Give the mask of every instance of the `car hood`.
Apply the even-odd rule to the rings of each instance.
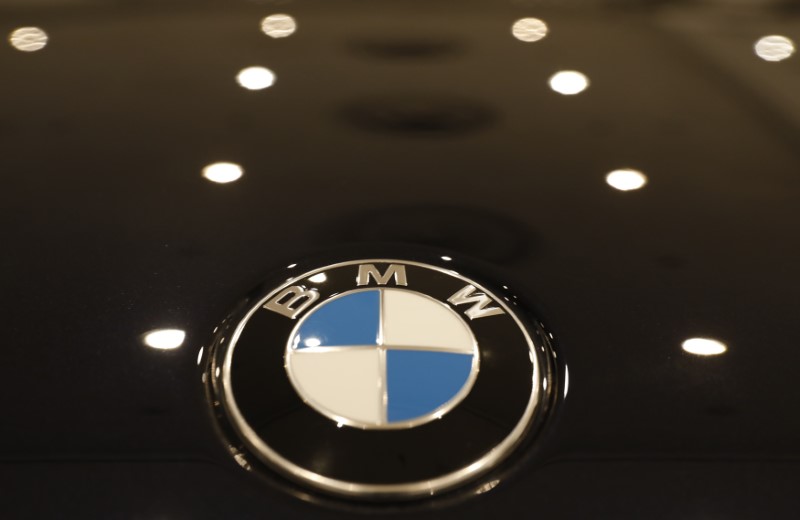
[[[800,204],[800,105],[797,55],[779,63],[760,59],[752,45],[766,34],[800,38],[800,15],[789,4],[718,2],[368,2],[100,2],[68,1],[0,2],[3,31],[34,25],[47,31],[47,47],[32,53],[3,45],[0,117],[0,215],[5,411],[0,427],[0,503],[9,516],[344,518],[360,506],[298,499],[255,479],[236,464],[218,435],[201,384],[202,354],[220,321],[252,288],[287,264],[330,253],[386,246],[400,252],[420,247],[468,259],[499,284],[512,285],[548,323],[566,382],[537,447],[538,457],[488,493],[449,502],[391,506],[394,515],[421,518],[472,518],[516,515],[675,518],[778,516],[797,511],[800,391],[795,388],[800,307]],[[272,40],[259,30],[262,17],[285,12],[297,19],[297,33]],[[550,32],[539,42],[523,42],[512,36],[512,23],[529,15],[546,21]],[[166,328],[186,331],[181,348],[160,351],[142,343],[145,332]],[[238,163],[245,174],[236,182],[221,185],[202,178],[203,167],[219,161]],[[243,89],[235,77],[250,65],[272,70],[275,83],[263,91]],[[648,182],[639,190],[619,191],[606,184],[606,174],[617,169],[637,169]],[[555,73],[581,71],[589,87],[576,95],[561,95],[548,84]],[[728,347],[722,356],[699,356],[681,350],[684,340],[714,338]]]

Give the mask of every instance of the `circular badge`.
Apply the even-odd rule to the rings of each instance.
[[[512,298],[497,295],[480,284],[448,268],[405,260],[367,259],[328,265],[294,276],[258,296],[231,326],[230,339],[217,338],[209,367],[213,397],[229,429],[260,462],[301,484],[329,493],[370,498],[410,498],[444,491],[482,475],[506,459],[522,442],[542,414],[548,392],[549,361],[545,335],[522,319]]]

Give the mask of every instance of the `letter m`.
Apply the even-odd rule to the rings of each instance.
[[[374,278],[378,285],[386,285],[393,277],[396,285],[403,286],[407,286],[407,279],[404,265],[390,264],[382,275],[374,264],[363,264],[359,266],[357,281],[357,286],[364,286],[370,284],[370,277]]]
[[[464,312],[471,320],[494,315],[504,314],[504,311],[498,307],[487,307],[494,301],[485,294],[481,293],[476,293],[476,288],[471,285],[467,285],[449,298],[448,301],[455,306],[459,305],[472,303],[473,305]]]

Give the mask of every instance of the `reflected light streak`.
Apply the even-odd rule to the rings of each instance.
[[[202,176],[210,181],[223,184],[233,182],[241,178],[243,174],[243,170],[241,166],[235,163],[227,162],[218,162],[205,166],[202,171]]]
[[[309,338],[304,341],[305,346],[308,347],[317,347],[321,345],[321,340],[317,338]]]
[[[795,51],[795,46],[793,41],[785,36],[777,35],[771,35],[760,38],[754,45],[754,49],[757,56],[766,61],[777,62],[784,60],[792,56]]]
[[[628,191],[637,190],[643,187],[647,182],[647,177],[640,171],[632,169],[620,169],[610,172],[606,177],[606,183],[617,190],[624,191]]]
[[[14,30],[9,37],[9,41],[12,46],[18,50],[25,52],[32,52],[40,50],[44,48],[48,41],[48,37],[44,30],[37,27],[21,27]]]
[[[548,28],[545,22],[536,18],[524,18],[516,21],[512,26],[511,32],[514,37],[519,40],[525,42],[535,42],[544,38],[548,33]]]
[[[686,352],[697,355],[704,356],[709,356],[718,355],[727,352],[727,346],[723,343],[717,340],[709,338],[690,338],[682,343],[682,349]]]
[[[179,348],[183,343],[186,335],[185,331],[178,329],[156,329],[145,334],[143,340],[146,345],[154,349],[167,350]]]
[[[282,38],[290,36],[296,31],[297,25],[295,20],[292,16],[285,14],[274,14],[264,18],[261,22],[261,30],[267,35],[273,38]]]
[[[552,90],[564,95],[574,95],[583,92],[589,85],[588,77],[580,72],[568,70],[558,72],[549,79],[549,84]]]
[[[275,74],[270,70],[264,67],[256,66],[252,66],[241,70],[236,77],[238,84],[244,88],[250,90],[260,90],[265,89],[273,85],[275,81]]]
[[[495,479],[485,484],[476,490],[475,494],[482,494],[492,490],[493,489],[500,483],[500,479]]]

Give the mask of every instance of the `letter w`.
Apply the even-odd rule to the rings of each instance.
[[[447,301],[454,305],[459,305],[472,303],[473,305],[464,312],[471,320],[483,317],[504,314],[504,311],[498,307],[488,307],[493,301],[486,295],[482,293],[476,293],[476,288],[471,285],[467,285],[449,298]]]

